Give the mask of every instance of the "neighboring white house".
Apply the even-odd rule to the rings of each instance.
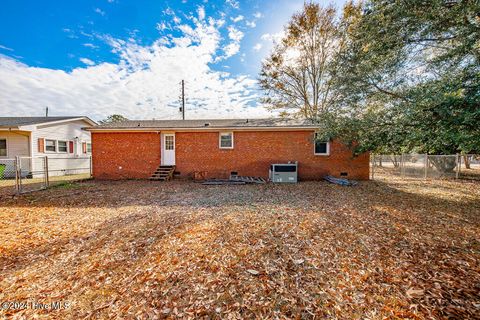
[[[43,169],[38,167],[41,162],[29,159],[44,156],[48,156],[50,175],[56,175],[69,174],[68,170],[72,169],[88,167],[87,159],[91,154],[91,134],[83,129],[97,124],[87,117],[78,116],[76,117],[0,117],[0,162],[4,167],[4,176],[14,171],[11,167],[15,163],[10,159],[15,159],[18,155],[22,159],[21,164],[22,172],[35,175],[34,173]]]

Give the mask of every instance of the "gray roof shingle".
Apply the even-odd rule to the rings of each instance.
[[[57,117],[54,116],[50,117],[0,117],[0,126],[5,128],[23,126],[49,122],[65,120],[78,118],[82,118],[82,116],[69,116]]]
[[[104,124],[93,127],[92,129],[123,129],[146,128],[157,128],[168,129],[183,128],[187,129],[204,128],[251,128],[274,127],[300,127],[313,128],[317,126],[312,121],[299,119],[268,118],[266,119],[213,119],[191,120],[131,120],[115,123]]]

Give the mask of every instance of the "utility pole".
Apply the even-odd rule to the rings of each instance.
[[[180,109],[182,113],[182,120],[185,120],[185,93],[184,89],[185,85],[184,84],[184,80],[181,80],[181,93],[182,107],[181,105]]]
[[[48,117],[48,105],[46,108],[46,117]]]

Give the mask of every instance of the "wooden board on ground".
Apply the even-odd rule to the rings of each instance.
[[[241,181],[246,183],[265,184],[266,182],[266,180],[260,177],[246,176],[231,176],[230,179],[232,181]]]

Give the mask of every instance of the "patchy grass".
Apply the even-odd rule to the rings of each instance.
[[[54,185],[50,188],[65,189],[75,189],[82,188],[88,186],[87,184],[83,183],[84,182],[90,180],[90,178],[79,181],[63,181],[53,184]]]
[[[70,302],[71,306],[62,310],[2,310],[4,314],[44,318],[105,318],[122,316],[128,318],[314,318],[406,318],[413,319],[436,318],[478,318],[480,303],[480,241],[480,183],[461,181],[411,181],[397,179],[390,182],[364,182],[355,187],[342,187],[321,182],[314,182],[286,185],[204,186],[195,183],[176,181],[165,183],[142,181],[108,182],[87,182],[4,200],[0,204],[1,231],[0,236],[0,301]]]
[[[74,186],[74,182],[79,181],[87,180],[91,179],[91,175],[88,173],[82,173],[78,174],[74,174],[54,176],[50,176],[49,180],[50,186],[54,187],[58,185],[63,186]],[[6,179],[2,179],[2,176],[0,174],[0,202],[2,199],[2,197],[14,195],[16,193],[15,184],[16,182],[14,178]],[[22,178],[22,185],[24,191],[37,191],[44,187],[44,178]]]

